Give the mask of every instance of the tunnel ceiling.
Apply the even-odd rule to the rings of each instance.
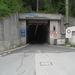
[[[36,24],[41,25],[48,25],[49,21],[47,20],[29,20],[27,21],[28,25],[38,25]]]

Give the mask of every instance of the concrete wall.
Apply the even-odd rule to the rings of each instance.
[[[50,19],[56,19],[60,20],[62,16],[61,14],[50,14],[38,13],[32,14],[34,13],[19,13],[19,19],[25,19],[27,17],[32,17],[34,15],[35,16],[42,17],[46,17]]]
[[[0,20],[0,50],[8,50],[12,48],[14,48],[21,44],[26,44],[26,36],[21,36],[20,31],[22,28],[26,30],[26,22],[25,17],[29,16],[28,15],[28,14],[23,13],[25,14],[22,13],[22,14],[17,15],[19,14],[15,14],[11,16],[7,17],[2,20]],[[46,17],[51,20],[50,23],[50,32],[53,27],[52,26],[52,25],[56,25],[56,30],[58,33],[58,38],[60,38],[60,32],[59,34],[60,29],[60,25],[59,27],[60,23],[61,22],[57,21],[61,19],[61,15],[59,14],[38,14],[39,17]],[[53,44],[53,41],[51,41],[52,39],[51,40],[50,38],[50,43]],[[54,19],[55,20],[56,18],[56,21],[51,21]]]
[[[4,31],[3,20],[0,20],[0,50],[4,50],[4,33],[3,35]]]
[[[60,31],[60,21],[56,20],[57,21],[53,20],[53,22],[51,19],[50,24],[50,32],[54,31],[53,30],[53,26],[55,25],[56,26],[56,30],[55,31],[57,32],[57,36],[52,38],[50,36],[50,44],[54,44],[54,39],[58,39],[61,38]]]
[[[19,44],[20,46],[20,38],[19,29],[19,25],[18,14],[15,14],[9,17],[7,17],[2,20],[0,20],[0,50],[6,50],[17,47]]]
[[[25,29],[25,35],[26,33],[26,20],[19,20],[20,27],[20,31],[21,29]],[[26,34],[25,36],[21,36],[21,33],[20,35],[20,43],[22,44],[26,44]]]
[[[60,29],[61,21],[60,21],[62,17],[62,15],[61,14],[41,14],[41,13],[39,13],[37,14],[37,13],[36,14],[29,13],[27,14],[27,13],[19,13],[19,19],[24,20],[25,19],[26,20],[26,17],[32,18],[31,17],[34,17],[34,16],[41,17],[43,20],[44,18],[42,18],[42,17],[47,17],[45,19],[47,18],[48,19],[50,20],[50,31],[53,31],[53,25],[56,25],[56,31],[57,31],[58,35],[56,38],[51,38],[49,37],[49,42],[50,44],[54,44],[54,39],[58,39],[58,38],[61,38],[61,32],[60,31],[61,29]],[[24,21],[22,21],[20,22],[21,26],[24,26],[26,23],[24,23]],[[21,42],[24,42],[25,39],[24,37],[21,37]],[[40,18],[39,18],[40,19]],[[50,35],[49,35],[50,36]],[[23,40],[24,39],[24,40]],[[22,40],[23,40],[23,41]]]
[[[4,18],[3,20],[0,20],[0,50],[7,50],[13,48],[14,48],[19,45],[22,44],[26,44],[26,34],[25,36],[21,36],[20,31],[22,28],[26,30],[26,17],[31,17],[31,12],[30,14],[22,13],[18,13],[20,14],[15,14],[9,17]],[[64,39],[65,37],[65,29],[66,31],[65,27],[64,23],[65,25],[65,17],[60,14],[43,14],[39,13],[38,15],[37,13],[35,14],[39,17],[47,17],[44,19],[48,18],[46,19],[50,20],[50,31],[53,31],[53,25],[56,25],[56,30],[58,34],[58,37],[54,38],[50,38],[50,35],[49,38],[49,42],[50,44],[54,44],[54,39]],[[74,26],[75,24],[75,18],[70,17],[69,20],[69,24],[70,26]],[[75,36],[72,37],[74,38],[69,39],[71,43],[74,43],[75,40]],[[74,27],[73,29],[75,29]]]

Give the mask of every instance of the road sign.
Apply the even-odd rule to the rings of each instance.
[[[70,34],[71,32],[71,30],[69,29],[67,29],[67,34]]]
[[[55,31],[51,31],[50,34],[50,38],[56,38],[58,35],[59,34]]]
[[[55,30],[53,33],[54,38],[55,37],[57,37],[57,32]]]
[[[67,28],[66,31],[66,38],[72,38],[72,33],[71,29]]]
[[[53,31],[51,31],[50,34],[50,38],[53,38]]]
[[[25,29],[21,29],[20,31],[20,35],[23,37],[27,36],[26,35],[26,30]]]

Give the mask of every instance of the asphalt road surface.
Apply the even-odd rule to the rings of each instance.
[[[74,73],[75,69],[75,48],[66,47],[62,46],[58,46],[43,44],[33,44],[29,45],[23,48],[7,53],[1,54],[0,57],[0,75],[75,75],[75,71]]]

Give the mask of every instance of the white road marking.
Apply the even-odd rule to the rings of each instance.
[[[71,49],[75,49],[74,47],[70,47]]]
[[[41,53],[41,50],[37,50],[36,53]]]
[[[7,53],[12,53],[10,51]]]
[[[20,49],[29,45],[30,44],[25,44],[27,45],[17,48],[9,50],[12,51]]]
[[[74,52],[70,53],[63,53],[59,54],[53,53],[43,53],[39,54],[41,53],[36,53],[35,56],[35,63],[36,75],[75,75],[75,71],[74,73],[75,69],[75,62],[74,58],[75,56],[75,52],[73,53]]]
[[[1,54],[0,57],[2,56]]]
[[[4,55],[8,54],[6,53],[2,54]]]

